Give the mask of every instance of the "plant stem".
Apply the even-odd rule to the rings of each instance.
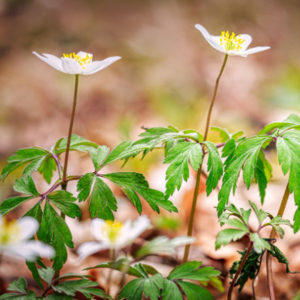
[[[272,270],[272,256],[268,250],[266,258],[267,275],[267,279],[269,292],[270,300],[275,300],[275,294],[273,281]],[[289,187],[287,183],[287,185],[280,205],[280,207],[278,211],[277,216],[282,216],[285,210],[286,206],[290,193]],[[276,234],[274,229],[272,229],[269,239],[274,239]]]
[[[245,264],[251,251],[253,247],[253,243],[254,242],[250,241],[247,251],[245,254],[243,259],[241,263],[238,268],[237,272],[236,272],[234,277],[230,285],[230,288],[229,288],[227,300],[231,300],[232,298],[232,294],[234,286]]]
[[[62,190],[66,190],[68,181],[66,180],[67,176],[67,170],[69,155],[70,145],[73,127],[75,115],[77,101],[78,87],[79,76],[77,73],[75,76],[75,83],[74,98],[73,102],[72,113],[69,126],[69,130],[68,134],[66,151],[65,155],[65,159],[63,172],[62,185],[61,183]],[[55,270],[54,280],[58,278],[60,275],[60,270]],[[65,215],[62,211],[61,213],[61,217],[65,220]],[[59,283],[58,279],[55,284]]]
[[[214,91],[213,95],[209,109],[207,118],[205,130],[204,137],[204,142],[207,138],[209,128],[210,120],[212,112],[212,111],[216,97],[217,92],[219,84],[219,81],[220,79],[226,64],[228,58],[228,54],[225,54],[225,56],[224,61],[219,74],[216,80],[215,88]]]
[[[193,200],[190,214],[188,230],[188,236],[192,236],[192,235],[194,220],[196,209],[198,194],[200,186],[200,181],[202,170],[202,162],[197,172],[195,187],[193,196]],[[220,79],[225,67],[228,58],[228,54],[225,54],[225,57],[220,71],[218,77],[217,77],[213,95],[209,109],[206,122],[205,132],[204,136],[204,140],[205,142],[207,138],[212,111],[215,101],[218,88]],[[183,259],[183,263],[187,262],[189,254],[190,246],[191,245],[186,245]]]

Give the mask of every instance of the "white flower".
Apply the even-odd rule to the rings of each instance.
[[[80,75],[80,74],[85,75],[90,75],[95,73],[105,68],[116,61],[122,58],[118,56],[110,57],[105,59],[101,61],[92,61],[94,55],[81,51],[76,54],[75,53],[67,54],[63,54],[63,57],[59,58],[53,55],[49,54],[43,54],[43,56],[35,52],[33,52],[37,57],[54,68],[62,72],[67,74]]]
[[[130,244],[144,231],[150,226],[150,221],[147,216],[141,216],[133,222],[129,221],[123,223],[116,221],[105,221],[101,219],[93,219],[91,223],[91,231],[95,238],[99,242],[89,242],[85,243],[79,247],[77,251],[79,255],[79,261],[81,261],[88,256],[97,252],[104,249],[121,249]]]
[[[5,218],[0,215],[0,255],[10,256],[11,257],[24,259],[28,261],[34,261],[38,257],[45,257],[50,258],[54,256],[55,252],[51,246],[42,243],[38,241],[32,240],[28,240],[33,237],[38,228],[39,224],[34,218],[28,217],[21,218],[20,220],[8,222]]]
[[[252,40],[251,36],[247,34],[241,34],[236,37],[234,33],[230,36],[228,31],[226,32],[223,31],[220,36],[214,36],[210,35],[206,29],[200,24],[196,24],[195,27],[199,30],[210,45],[217,50],[221,52],[229,55],[246,57],[251,54],[263,51],[270,49],[268,46],[264,47],[257,47],[253,48],[246,50],[250,44]]]

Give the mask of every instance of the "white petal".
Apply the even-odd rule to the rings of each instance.
[[[73,59],[64,57],[62,59],[61,57],[63,72],[65,73],[74,75],[77,74],[83,74],[83,70],[79,63]]]
[[[270,47],[268,46],[264,47],[258,47],[252,48],[242,52],[241,53],[240,55],[246,57],[250,54],[251,54],[263,51],[270,49]]]
[[[202,25],[196,23],[195,28],[199,30],[210,45],[217,50],[223,53],[225,52],[224,48],[220,45],[220,40],[219,42],[220,37],[218,36],[211,36],[208,32]]]
[[[244,40],[245,40],[241,45],[242,49],[240,50],[242,51],[246,50],[252,41],[252,36],[248,34],[241,34],[240,38]]]
[[[31,52],[43,61],[54,68],[62,72],[64,72],[62,67],[61,63],[59,64],[57,60],[61,60],[60,59],[52,55],[48,54],[42,54],[48,57],[46,57],[42,56],[35,52]]]
[[[133,223],[133,226],[129,233],[130,237],[132,240],[132,241],[136,239],[139,235],[147,229],[148,229],[150,225],[150,221],[148,217],[145,215],[141,216]]]
[[[9,247],[8,251],[5,252],[5,255],[18,258],[22,258],[28,261],[33,261],[38,257],[45,257],[50,258],[54,256],[55,252],[51,246],[42,243],[38,241],[30,241],[26,243],[22,243],[14,246]]]
[[[79,255],[78,261],[80,262],[86,258],[86,257],[99,251],[104,249],[108,249],[109,247],[106,245],[101,244],[97,242],[88,242],[83,244],[78,248],[77,252]]]
[[[101,61],[96,61],[92,62],[86,66],[86,67],[83,71],[83,75],[90,75],[95,73],[107,67],[116,61],[122,58],[118,56],[114,56],[116,57],[110,57],[105,59]]]
[[[25,217],[18,220],[18,223],[21,230],[21,241],[27,240],[33,237],[39,226],[39,224],[37,220],[33,218],[29,217]]]
[[[91,221],[91,229],[92,233],[94,236],[96,240],[100,241],[107,240],[107,237],[104,235],[103,234],[102,227],[107,224],[106,223],[104,220],[97,218],[96,218]]]
[[[88,53],[89,56],[93,56],[93,54],[81,51],[80,51],[76,54],[82,58],[85,58]]]

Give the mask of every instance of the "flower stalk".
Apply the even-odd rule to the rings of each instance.
[[[193,200],[191,210],[189,221],[188,231],[187,235],[192,236],[193,227],[194,223],[194,219],[196,210],[197,201],[199,188],[200,188],[200,182],[202,170],[202,162],[197,172],[195,187],[193,196]],[[217,77],[213,95],[208,112],[204,136],[204,141],[206,141],[208,133],[211,116],[216,97],[220,79],[224,70],[228,58],[228,54],[225,54],[225,57],[220,71],[218,77]],[[187,262],[188,260],[189,252],[190,248],[190,244],[186,245],[183,259],[183,263]]]
[[[270,300],[276,300],[275,295],[273,280],[272,269],[272,257],[270,253],[271,252],[267,252],[266,260],[267,276],[268,288],[269,292]],[[290,193],[289,186],[287,183],[287,185],[278,211],[277,216],[283,216],[283,214],[285,210]],[[274,229],[272,227],[272,230],[270,234],[270,239],[274,239],[276,234]]]
[[[75,117],[76,108],[78,91],[78,86],[79,76],[77,73],[75,76],[75,84],[74,95],[72,111],[69,127],[68,137],[67,142],[64,165],[62,179],[61,188],[66,191],[68,182],[67,179],[67,171],[68,163],[70,148],[71,139],[73,128],[74,121]],[[60,270],[56,270],[55,272],[54,279],[55,281],[60,275]],[[62,211],[61,213],[61,217],[65,220],[65,215]],[[57,279],[56,284],[60,283]]]

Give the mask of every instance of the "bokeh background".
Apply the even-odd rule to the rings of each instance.
[[[4,166],[8,157],[19,148],[36,145],[49,149],[59,138],[67,135],[74,85],[74,76],[62,74],[36,58],[31,52],[48,53],[61,57],[63,53],[85,51],[94,54],[94,61],[117,55],[123,58],[106,69],[94,75],[80,77],[79,96],[74,132],[93,141],[113,148],[122,140],[136,140],[143,127],[174,125],[181,129],[190,128],[203,131],[208,106],[216,78],[223,60],[223,55],[211,47],[194,27],[197,22],[206,27],[211,34],[218,35],[224,30],[250,34],[254,37],[251,46],[271,46],[271,50],[251,55],[247,58],[230,57],[222,77],[216,104],[212,117],[212,125],[228,128],[232,132],[243,129],[246,136],[254,134],[268,122],[282,120],[292,113],[300,113],[300,33],[299,29],[300,11],[299,0],[242,1],[238,0],[182,1],[178,0],[116,1],[92,0],[0,0],[0,167]],[[220,229],[213,206],[217,205],[217,192],[206,200],[203,183],[200,191],[195,232],[198,240],[190,256],[221,269],[225,277],[232,262],[239,257],[235,251],[246,248],[247,241],[236,243],[218,251],[214,250],[215,237]],[[165,213],[160,217],[151,212],[146,204],[144,213],[149,213],[156,227],[144,237],[166,234],[170,237],[185,233],[194,180],[192,173],[190,181],[172,198],[181,211],[178,216]],[[127,164],[123,170],[143,172],[153,187],[164,191],[164,176],[163,153],[158,151],[150,154],[141,163],[138,157]],[[287,180],[281,174],[275,152],[270,150],[267,155],[273,166],[273,178],[268,189],[264,209],[276,214]],[[285,267],[274,263],[277,299],[294,299],[300,288],[300,275],[284,275]],[[291,270],[300,270],[300,234],[293,235],[291,228],[283,242],[277,242],[289,259]],[[68,220],[73,233],[76,246],[89,239],[89,219],[87,207],[83,205],[83,216],[81,220]],[[24,263],[6,261],[1,265],[0,272],[6,283],[21,275],[30,277]],[[236,196],[230,200],[238,206],[247,207],[249,199],[259,204],[257,187],[253,186],[248,192],[241,183]],[[91,170],[92,166],[87,156],[72,153],[69,173],[82,174]],[[135,212],[120,191],[116,190],[120,204],[117,217],[123,220],[137,217]],[[21,174],[21,170],[13,173],[0,187],[0,202],[13,195],[12,184]],[[265,272],[263,267],[256,286],[258,299],[267,299]],[[76,267],[79,271],[84,267],[105,258],[101,254]],[[284,217],[292,219],[295,208],[292,196]],[[76,252],[70,252],[70,262],[63,271],[73,270],[76,259]],[[236,299],[251,299],[251,285],[246,285],[244,294]],[[37,187],[42,191],[48,187],[36,173]],[[29,208],[23,205],[10,216],[19,217]],[[211,132],[209,138],[215,142],[221,141],[216,133]],[[154,262],[168,271],[165,260]],[[119,170],[121,163],[117,163],[107,170]],[[222,292],[215,292],[215,299],[223,299]],[[76,186],[69,184],[70,190],[76,193]]]

